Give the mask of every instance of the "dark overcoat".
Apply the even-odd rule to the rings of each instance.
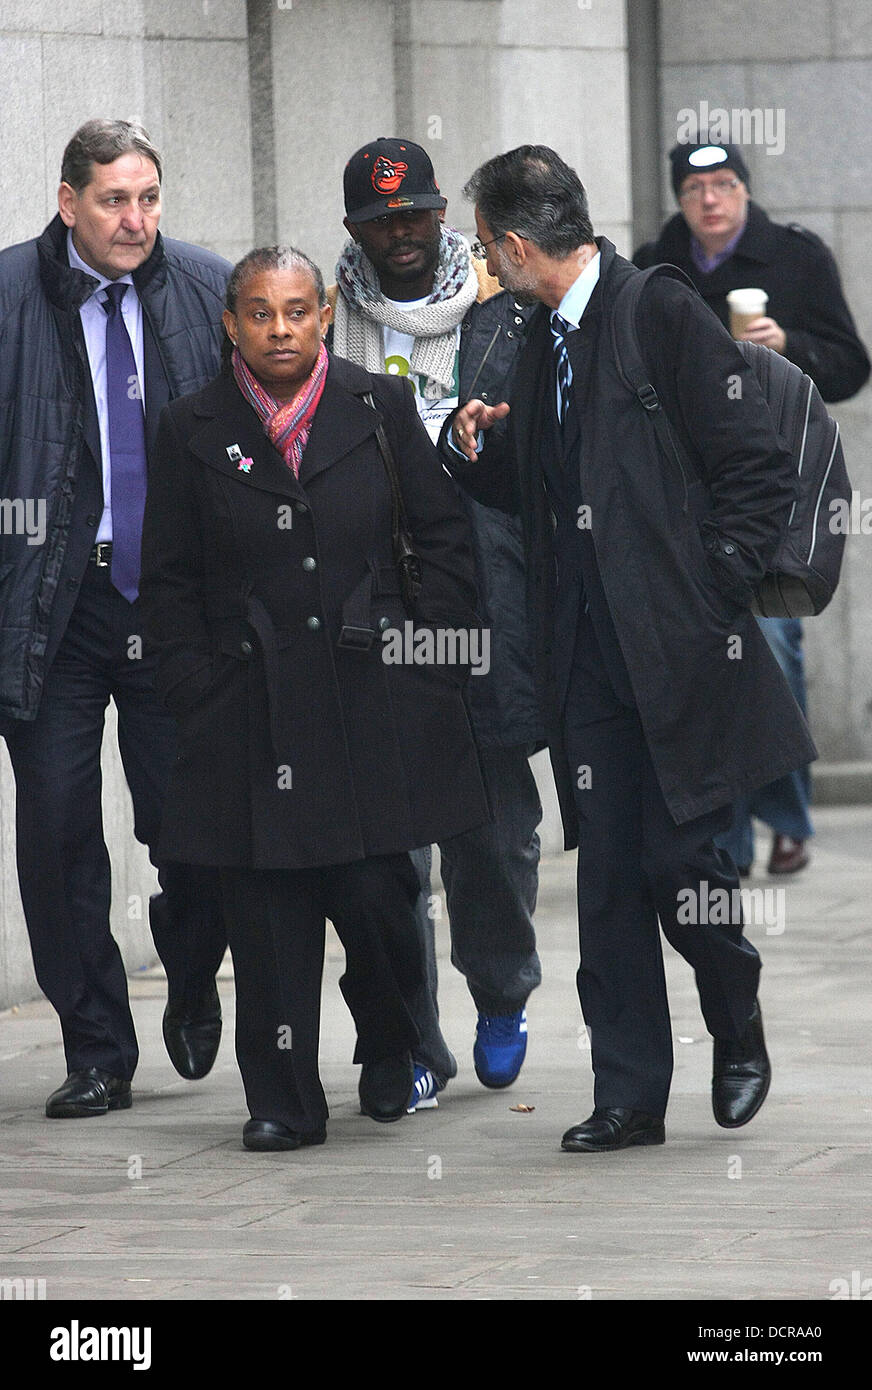
[[[590,528],[602,583],[663,797],[677,824],[692,819],[788,772],[816,756],[806,724],[747,605],[777,546],[795,493],[792,461],[776,435],[753,373],[718,320],[689,287],[674,280],[654,279],[640,301],[639,338],[652,383],[693,465],[693,474],[661,455],[647,414],[619,377],[611,341],[611,306],[624,279],[638,272],[602,237],[600,278],[576,332],[567,338],[580,439],[575,453],[585,514],[578,521]],[[532,318],[520,357],[506,430],[493,429],[476,464],[453,457],[452,472],[474,497],[522,516],[528,555],[528,581],[539,678],[567,848],[578,843],[572,773],[563,749],[561,697],[555,687],[555,572],[552,520],[544,484],[541,448],[551,434],[544,412],[554,412],[555,381],[549,312],[542,306]]]
[[[733,289],[752,287],[763,289],[768,295],[767,315],[775,320],[786,333],[784,355],[812,378],[825,401],[836,402],[854,396],[870,377],[870,362],[844,296],[839,272],[831,252],[816,234],[797,224],[780,225],[771,221],[761,207],[751,201],[742,236],[730,256],[709,273],[701,271],[692,257],[690,228],[681,212],[666,223],[658,240],[639,247],[632,260],[641,268],[665,262],[681,267],[696,286],[705,300],[726,326],[730,322],[726,294]]]
[[[200,864],[294,869],[350,862],[366,856],[400,852],[463,832],[487,820],[488,808],[462,692],[468,665],[387,664],[382,630],[403,631],[406,619],[391,547],[391,491],[376,441],[376,412],[361,398],[371,390],[393,446],[414,545],[424,564],[415,624],[469,631],[478,628],[469,523],[417,415],[409,383],[371,374],[333,357],[297,479],[267,438],[258,418],[228,374],[165,410],[150,478],[144,528],[141,594],[148,636],[158,649],[158,691],[179,720],[180,753],[167,791],[160,856]],[[367,626],[377,631],[369,649],[353,644]],[[462,642],[446,651],[463,657]]]

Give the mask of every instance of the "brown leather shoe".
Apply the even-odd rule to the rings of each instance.
[[[784,835],[776,834],[773,839],[772,849],[768,865],[767,872],[774,875],[794,873],[806,867],[810,861],[810,856],[806,847],[806,840],[796,840]]]

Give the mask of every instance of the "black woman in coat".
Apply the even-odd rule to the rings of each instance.
[[[180,754],[167,796],[161,848],[165,857],[220,867],[237,983],[237,1049],[252,1120],[244,1138],[248,1147],[287,1147],[322,1141],[327,1110],[316,1067],[324,918],[331,918],[346,947],[347,969],[342,988],[358,1026],[357,1062],[388,1065],[402,1079],[417,1033],[406,1006],[423,980],[412,914],[418,886],[407,851],[471,828],[487,819],[487,806],[463,696],[467,665],[385,661],[388,640],[407,622],[391,546],[391,489],[375,435],[380,416],[394,451],[413,544],[424,568],[415,628],[468,633],[478,625],[468,523],[417,416],[409,386],[326,356],[321,342],[328,318],[319,273],[299,253],[274,251],[248,256],[231,278],[225,323],[252,375],[277,401],[303,391],[325,361],[323,387],[296,470],[285,461],[229,369],[203,391],[174,403],[164,414],[149,490],[143,542],[143,592],[148,630],[159,654],[158,690],[179,720]],[[377,1118],[399,1118],[412,1087],[407,1089],[386,1112],[363,1104]]]

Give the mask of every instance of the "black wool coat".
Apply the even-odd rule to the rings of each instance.
[[[158,691],[179,720],[180,751],[166,798],[159,854],[168,859],[208,865],[294,869],[330,865],[411,849],[473,828],[487,819],[488,809],[464,699],[466,665],[386,664],[381,629],[403,630],[406,619],[393,560],[390,483],[376,444],[376,414],[361,397],[372,391],[394,451],[414,546],[424,565],[415,624],[469,631],[478,627],[469,523],[417,415],[409,383],[371,374],[332,357],[297,481],[228,373],[199,393],[175,402],[164,412],[150,478],[144,527],[141,595],[148,636],[158,649]],[[375,628],[370,650],[339,644],[342,628]]]
[[[870,362],[843,294],[839,272],[831,252],[816,234],[797,224],[782,225],[772,222],[760,206],[751,201],[744,232],[730,257],[710,273],[703,273],[692,259],[689,226],[680,212],[665,225],[658,240],[639,247],[632,260],[642,269],[665,261],[682,268],[726,327],[730,324],[726,294],[733,289],[753,287],[765,290],[769,298],[766,313],[786,331],[785,356],[810,376],[826,402],[836,402],[855,395],[870,377]]]
[[[600,278],[576,332],[567,338],[580,436],[574,459],[603,587],[663,796],[676,823],[686,822],[778,777],[817,756],[806,725],[748,605],[778,545],[795,492],[792,461],[780,444],[754,376],[729,336],[691,288],[671,279],[648,284],[639,306],[639,338],[652,383],[695,468],[691,476],[660,454],[650,421],[617,372],[611,341],[611,306],[620,285],[637,271],[602,237]],[[525,531],[531,623],[537,640],[537,667],[567,849],[578,843],[573,780],[563,747],[561,698],[554,675],[566,653],[555,652],[555,570],[553,525],[543,479],[542,450],[551,433],[545,412],[554,413],[555,380],[549,313],[543,306],[534,314],[518,364],[507,431],[491,430],[477,463],[453,458],[451,470],[465,488],[483,503],[520,513]]]

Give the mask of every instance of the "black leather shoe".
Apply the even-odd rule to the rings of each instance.
[[[359,1084],[359,1097],[362,1111],[372,1119],[384,1123],[396,1121],[406,1115],[414,1083],[414,1068],[411,1053],[406,1053],[386,1059],[362,1064]]]
[[[132,1100],[130,1081],[112,1076],[98,1068],[70,1072],[64,1084],[50,1095],[46,1102],[45,1112],[48,1118],[81,1118],[105,1114],[111,1110],[131,1108]]]
[[[597,1107],[586,1121],[570,1129],[564,1134],[561,1145],[563,1150],[571,1152],[609,1152],[632,1146],[659,1145],[665,1143],[665,1127],[663,1119],[633,1109],[610,1107]]]
[[[188,1080],[202,1079],[211,1070],[218,1052],[222,1029],[221,1007],[214,978],[192,1005],[179,1005],[168,1003],[163,1016],[163,1036],[170,1059],[177,1072]]]
[[[766,1048],[759,1002],[755,1002],[754,1010],[745,1031],[739,1040],[714,1040],[712,1098],[714,1117],[720,1126],[728,1128],[740,1127],[750,1121],[765,1102],[771,1079],[771,1068]]]
[[[243,1144],[246,1149],[261,1152],[294,1150],[301,1147],[320,1145],[326,1141],[326,1130],[322,1130],[302,1133],[294,1131],[278,1122],[267,1120],[251,1119],[245,1125],[243,1131]]]

